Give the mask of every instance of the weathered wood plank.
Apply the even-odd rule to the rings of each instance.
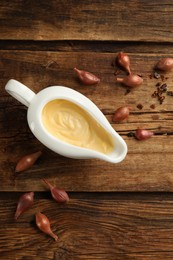
[[[20,142],[16,141],[12,142],[7,141],[7,143],[4,150],[0,164],[1,174],[0,173],[1,188],[0,186],[1,191],[26,191],[28,190],[41,191],[46,189],[41,180],[43,178],[49,178],[51,182],[60,187],[64,187],[67,191],[148,191],[152,192],[157,191],[173,191],[172,167],[173,159],[172,150],[173,140],[173,136],[164,136],[161,138],[157,136],[145,142],[139,142],[131,138],[125,138],[129,149],[128,155],[124,161],[116,165],[97,160],[75,160],[66,158],[58,155],[45,149],[43,151],[43,155],[40,159],[37,164],[27,171],[19,174],[18,174],[14,180],[14,168],[19,158],[25,154],[26,154],[43,147],[36,140],[20,139]]]
[[[153,157],[151,153],[147,154],[139,154],[138,156],[135,154],[129,154],[125,161],[122,163],[114,166],[100,161],[80,161],[72,160],[57,156],[51,155],[48,151],[44,154],[44,158],[30,170],[17,176],[16,181],[13,174],[15,163],[18,161],[16,157],[14,161],[12,153],[7,159],[1,161],[1,191],[11,191],[44,190],[45,188],[41,180],[43,178],[49,178],[51,182],[60,187],[63,187],[70,191],[147,191],[173,191],[172,178],[172,170],[170,163],[172,164],[172,156],[171,152],[164,156],[158,153],[156,153]],[[146,151],[145,146],[142,149],[138,147],[139,151]],[[162,143],[158,145],[162,148]],[[163,152],[167,152],[166,148]],[[21,154],[23,154],[21,149]]]
[[[130,198],[126,197],[119,199],[117,198],[99,199],[96,193],[95,199],[71,199],[67,205],[58,205],[53,200],[43,199],[36,199],[33,207],[28,211],[15,223],[13,219],[17,199],[9,200],[1,200],[0,207],[1,224],[0,229],[0,252],[2,259],[12,260],[11,259],[57,259],[93,259],[124,259],[146,259],[173,259],[173,252],[172,248],[173,244],[173,200],[172,195],[166,198],[161,195],[147,197],[143,196]],[[59,241],[55,242],[36,228],[34,216],[37,211],[41,211],[49,217],[53,231],[59,236]]]
[[[156,88],[155,85],[159,80],[149,77],[155,63],[166,54],[144,54],[132,53],[130,54],[133,72],[143,74],[144,82],[142,86],[126,95],[126,89],[120,85],[115,83],[114,69],[111,66],[111,62],[116,58],[116,53],[72,52],[11,51],[0,51],[0,70],[2,74],[0,81],[0,141],[0,176],[1,186],[0,190],[5,191],[16,191],[33,190],[40,191],[45,189],[40,180],[43,176],[50,178],[52,182],[70,191],[173,191],[172,179],[173,159],[172,146],[173,148],[172,109],[172,96],[167,96],[164,103],[160,105],[157,100],[153,99],[151,95]],[[81,92],[95,102],[98,106],[106,115],[108,119],[116,130],[120,133],[127,142],[129,150],[127,158],[122,163],[115,165],[96,160],[86,160],[80,161],[65,158],[50,152],[41,145],[32,135],[27,125],[26,118],[26,109],[4,91],[4,87],[7,80],[14,77],[28,86],[36,92],[47,86],[54,85],[66,85]],[[19,158],[23,155],[39,149],[44,149],[43,156],[36,165],[25,173],[21,173],[14,181],[14,168]],[[81,68],[85,69],[94,73],[101,78],[101,83],[96,86],[84,86],[77,81],[72,69],[77,65]],[[133,108],[131,114],[127,120],[119,124],[113,124],[112,120],[112,116],[116,108],[125,104],[129,105]],[[131,137],[126,136],[130,131],[134,131],[137,127],[141,127],[153,130],[156,135],[145,142],[140,142]],[[172,72],[165,74],[168,79],[164,81],[168,84],[169,90],[172,90]],[[143,110],[139,110],[137,106],[140,102],[143,106]],[[156,105],[155,109],[149,108],[152,103]]]
[[[45,2],[18,1],[16,0],[11,3],[7,3],[5,0],[1,0],[0,7],[0,25],[1,39],[10,39],[41,40],[62,40],[66,39],[85,40],[104,40],[125,41],[129,40],[136,41],[155,41],[172,42],[173,26],[173,18],[172,16],[173,4],[171,0],[159,1],[143,1],[131,0],[124,5],[121,0],[115,1],[109,0],[105,2],[95,1],[88,0],[84,2],[80,1],[77,4],[75,0],[66,1],[57,1],[53,0]]]
[[[126,104],[131,105],[135,110],[139,111],[136,107],[136,105],[141,102],[144,108],[143,111],[151,111],[150,106],[154,103],[156,107],[155,111],[162,111],[164,110],[171,111],[172,107],[172,97],[167,96],[164,104],[160,105],[157,100],[151,97],[152,93],[156,90],[156,83],[161,81],[160,79],[150,78],[150,76],[157,61],[161,58],[167,56],[167,54],[130,54],[132,72],[138,74],[142,74],[144,81],[143,85],[126,95],[126,88],[115,82],[114,68],[111,65],[115,58],[117,53],[72,52],[62,52],[16,51],[4,51],[0,51],[0,70],[2,76],[0,80],[1,90],[1,98],[3,95],[4,102],[9,101],[4,90],[4,87],[8,79],[14,78],[22,82],[32,89],[37,92],[45,87],[52,85],[64,85],[77,90],[84,94],[92,100],[103,110],[113,111],[117,107]],[[75,67],[90,71],[99,76],[101,80],[100,84],[96,86],[84,86],[78,81],[73,69]],[[170,72],[164,75],[166,79],[162,82],[166,82],[169,90],[173,90],[172,83],[172,73]],[[124,76],[123,72],[120,76]]]

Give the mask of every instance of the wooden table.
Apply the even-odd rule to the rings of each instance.
[[[159,82],[167,84],[169,91],[173,91],[173,72],[161,73],[162,78],[158,79],[153,77],[153,69],[157,61],[163,57],[173,57],[173,2],[169,0],[122,1],[118,0],[96,1],[91,0],[81,1],[69,0],[57,1],[53,0],[45,1],[10,1],[0,0],[0,148],[0,259],[5,260],[65,259],[69,260],[86,259],[122,260],[147,259],[173,259],[173,101],[173,97],[165,94],[164,104],[159,104],[157,98],[152,98],[152,93],[157,89],[156,84]],[[115,129],[124,139],[128,146],[128,154],[125,160],[117,165],[98,160],[77,160],[65,158],[52,152],[46,148],[32,135],[27,124],[26,115],[27,111],[25,107],[5,92],[4,87],[7,81],[12,78],[18,80],[37,93],[43,88],[53,85],[65,85],[80,92],[92,100],[102,111]],[[141,86],[128,93],[126,88],[115,82],[115,68],[111,65],[120,51],[128,52],[131,62],[131,68],[133,73],[142,75],[144,82]],[[16,163],[24,155],[42,149],[43,154],[39,161],[30,169],[15,176],[14,171]],[[35,191],[35,202],[32,208],[20,217],[16,223],[14,219],[14,213],[20,195],[28,191]],[[46,178],[53,184],[64,189],[69,193],[70,201],[67,205],[60,205],[53,201],[47,189],[41,179]],[[37,229],[35,222],[35,214],[40,211],[49,217],[53,230],[59,237],[58,243]],[[100,84],[93,86],[84,86],[77,79],[73,70],[74,66],[89,71],[97,75],[101,80]],[[132,106],[132,110],[128,119],[121,123],[113,123],[112,119],[115,109],[124,105]],[[139,127],[151,130],[156,134],[151,138],[142,142],[137,140],[128,133],[133,132]],[[122,71],[120,77],[126,74]]]

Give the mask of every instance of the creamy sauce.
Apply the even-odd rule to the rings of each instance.
[[[62,141],[66,142],[73,145],[94,150],[102,153],[107,154],[113,151],[114,146],[113,141],[111,136],[92,116],[87,112],[79,106],[72,102],[65,100],[61,99],[57,99],[47,103],[44,107],[42,113],[42,121],[44,126],[50,134]]]

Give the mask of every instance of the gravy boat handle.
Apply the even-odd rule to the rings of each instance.
[[[35,95],[35,93],[26,86],[18,81],[14,80],[15,79],[10,79],[7,83],[5,87],[5,90],[12,96],[28,108],[31,102],[31,101]]]

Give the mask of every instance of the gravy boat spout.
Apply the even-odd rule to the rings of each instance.
[[[127,145],[120,135],[116,132],[103,114],[95,104],[89,99],[80,93],[72,89],[62,86],[52,86],[44,89],[36,94],[24,85],[16,80],[11,80],[6,83],[5,90],[23,104],[28,107],[27,118],[29,127],[38,140],[50,149],[57,153],[66,157],[78,159],[100,159],[108,162],[115,163],[121,162],[125,157],[127,153]],[[79,118],[75,118],[76,115]]]

